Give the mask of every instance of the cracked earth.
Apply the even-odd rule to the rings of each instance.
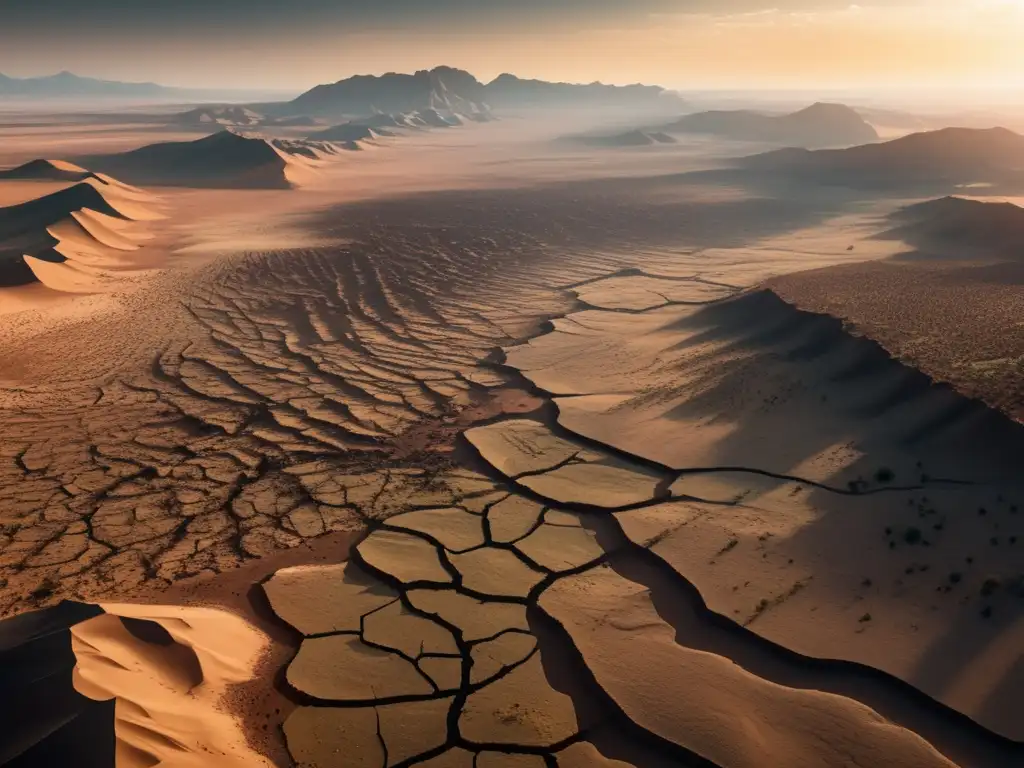
[[[1012,671],[1023,601],[1009,587],[1019,575],[1021,437],[1018,426],[933,384],[830,319],[799,312],[767,292],[742,289],[807,257],[841,260],[849,239],[824,237],[806,222],[757,220],[764,231],[737,233],[732,221],[747,205],[654,208],[573,189],[560,217],[543,216],[554,201],[535,191],[436,195],[348,206],[309,224],[339,245],[244,255],[153,289],[169,293],[139,306],[138,335],[120,331],[96,342],[117,354],[86,353],[75,329],[45,341],[77,372],[58,379],[30,368],[5,397],[0,485],[0,610],[9,614],[64,598],[107,601],[199,575],[221,573],[338,531],[361,537],[347,562],[281,569],[262,585],[272,611],[302,638],[280,684],[296,706],[283,725],[287,748],[298,766],[777,766],[1005,766],[1022,759],[1018,692],[1000,675],[957,676],[972,657]],[[1004,586],[985,595],[985,578]]]
[[[303,703],[284,724],[289,747],[300,765],[334,766],[343,754],[355,766],[487,765],[501,756],[501,765],[1007,765],[1022,754],[1019,745],[968,720],[906,682],[907,670],[872,657],[873,637],[858,635],[845,605],[808,607],[808,600],[834,600],[836,589],[792,533],[832,517],[919,518],[918,499],[968,508],[998,495],[991,465],[984,481],[927,477],[915,456],[926,454],[938,465],[951,449],[942,433],[965,434],[958,408],[920,409],[935,393],[926,385],[892,398],[909,373],[861,340],[854,358],[832,354],[823,341],[843,342],[838,329],[785,308],[783,328],[722,327],[720,315],[755,312],[768,322],[782,302],[755,293],[705,310],[682,300],[640,334],[617,314],[587,311],[556,322],[552,333],[510,349],[508,359],[546,393],[565,392],[526,418],[506,416],[463,433],[481,484],[454,505],[416,507],[374,525],[346,565],[280,571],[263,586],[274,611],[305,637],[286,677]],[[861,364],[861,401],[846,400],[833,428],[845,432],[854,416],[862,423],[857,441],[836,447],[819,431],[800,450],[807,458],[803,477],[780,469],[783,457],[761,456],[764,469],[739,467],[716,429],[706,439],[699,423],[685,431],[687,447],[709,438],[724,467],[685,468],[668,461],[671,444],[657,439],[657,418],[641,418],[648,439],[629,453],[631,408],[658,409],[658,420],[707,389],[702,367],[715,376],[754,353],[770,374],[846,384],[838,370]],[[795,609],[850,628],[843,644],[809,631],[803,655],[771,626],[770,618]],[[747,559],[740,570],[776,593],[742,610],[726,610],[747,601],[711,582],[725,557]],[[805,386],[790,380],[786,398],[770,397],[752,410],[774,420],[795,403],[807,412]],[[671,367],[670,348],[693,370],[692,386],[652,387],[651,375]],[[894,478],[862,479],[879,452],[893,467]],[[886,610],[917,612],[914,595],[892,599]],[[622,344],[648,346],[645,353],[621,354]],[[990,560],[1012,573],[1013,555]],[[705,539],[731,538],[712,554]],[[928,628],[920,627],[914,644],[927,645]],[[784,364],[764,366],[769,348]],[[698,346],[684,342],[688,331],[702,338]],[[746,414],[743,423],[757,430],[757,416]],[[747,711],[743,726],[727,712]],[[998,492],[1006,517],[1013,504]],[[706,557],[707,576],[692,561]],[[829,535],[819,534],[817,546],[830,546]],[[581,407],[590,417],[572,422]],[[601,417],[615,422],[604,434]]]

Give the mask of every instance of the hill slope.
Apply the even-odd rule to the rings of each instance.
[[[60,160],[36,159],[14,168],[0,171],[0,180],[76,181],[80,181],[90,177],[95,178],[95,174],[75,164]]]
[[[156,210],[156,200],[151,195],[110,179],[94,176],[55,192],[17,205],[0,208],[0,287],[41,282],[53,288],[68,291],[92,291],[113,271],[138,268],[140,264],[132,255],[148,237],[144,222],[162,217]]]
[[[194,141],[157,143],[124,153],[88,157],[86,163],[132,183],[147,185],[192,186],[231,188],[286,188],[302,185],[311,167],[309,160],[318,158],[322,148],[302,141],[267,140],[263,138],[245,136],[225,130]]]
[[[842,104],[818,103],[792,114],[777,116],[748,111],[709,111],[686,116],[663,128],[666,132],[708,134],[734,140],[766,142],[798,147],[822,147],[861,144],[877,141],[879,137],[875,129],[854,110]]]
[[[898,225],[882,237],[902,240],[921,249],[963,257],[1006,258],[1024,262],[1024,208],[1010,203],[988,202],[957,197],[947,197],[910,206],[894,214],[891,220]]]
[[[1024,172],[1024,137],[1004,128],[981,129],[947,128],[942,130],[912,134],[889,142],[858,146],[840,150],[822,150],[784,149],[743,159],[739,164],[749,169],[784,175],[821,183],[873,188],[884,188],[981,183],[996,183],[1019,180]]]

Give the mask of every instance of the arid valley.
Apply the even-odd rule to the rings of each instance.
[[[774,111],[700,110],[660,87],[569,86],[504,76],[486,84],[456,68],[324,84],[288,102],[210,105],[191,100],[61,105],[21,98],[0,103],[0,673],[9,710],[0,721],[0,765],[22,766],[365,768],[662,768],[1008,768],[1024,765],[1024,210],[1024,138],[1013,119],[956,125],[934,114],[911,130],[891,114],[826,102]]]

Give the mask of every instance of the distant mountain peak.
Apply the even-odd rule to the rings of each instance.
[[[429,70],[420,70],[412,74],[389,73],[378,76],[357,75],[331,84],[319,85],[295,99],[287,106],[290,111],[326,115],[368,115],[376,112],[401,113],[427,109],[436,109],[458,113],[488,112],[490,107],[538,107],[571,108],[582,105],[645,108],[680,109],[683,102],[660,87],[639,85],[615,86],[596,82],[584,85],[523,79],[509,73],[503,73],[485,85],[469,72],[452,66],[442,65]]]
[[[34,98],[100,97],[105,96],[131,98],[161,96],[174,93],[174,89],[166,88],[151,82],[121,82],[80,76],[67,70],[63,70],[55,74],[29,78],[13,78],[0,75],[0,95]]]
[[[849,106],[841,103],[819,101],[793,114],[800,115],[817,115],[826,114],[859,115],[856,110]]]
[[[852,108],[842,104],[818,102],[794,113],[783,115],[765,114],[749,110],[713,111],[688,115],[663,128],[667,132],[700,133],[736,140],[761,142],[798,147],[848,146],[878,141],[877,131]]]

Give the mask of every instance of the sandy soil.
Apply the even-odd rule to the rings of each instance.
[[[934,387],[880,349],[751,285],[791,272],[890,256],[899,245],[871,239],[887,209],[833,192],[769,196],[687,175],[714,165],[720,149],[703,144],[559,154],[550,139],[567,130],[509,122],[411,136],[321,162],[302,190],[148,188],[163,218],[140,221],[149,237],[132,255],[152,268],[80,295],[47,280],[0,291],[0,439],[0,611],[11,616],[67,597],[108,606],[111,613],[77,627],[82,691],[115,699],[122,759],[187,765],[205,750],[225,764],[392,766],[763,765],[763,755],[790,766],[1004,766],[1019,760],[1019,598],[1017,425]],[[118,124],[99,137],[59,125],[22,131],[5,151],[10,162],[139,148],[153,137]],[[0,205],[31,203],[61,186],[0,180]]]

